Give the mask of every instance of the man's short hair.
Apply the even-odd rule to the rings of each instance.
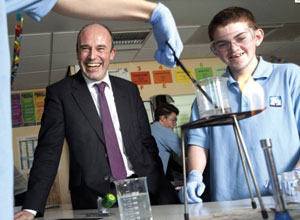
[[[177,109],[174,105],[168,103],[164,103],[160,105],[156,108],[155,113],[155,121],[159,121],[160,117],[162,116],[166,116],[166,117],[173,113],[175,113],[177,116],[179,113],[178,107]]]
[[[250,28],[253,28],[254,30],[258,29],[254,15],[248,10],[244,8],[238,7],[230,7],[221,11],[214,16],[210,23],[208,27],[208,32],[210,40],[213,41],[213,36],[215,32],[218,27],[223,27],[231,23],[242,22],[247,22]]]
[[[78,53],[79,49],[79,43],[81,35],[81,34],[85,28],[86,28],[92,25],[97,24],[104,27],[109,33],[110,35],[112,44],[111,45],[111,51],[113,50],[114,46],[112,33],[110,29],[105,25],[96,23],[91,23],[89,24],[88,24],[82,27],[77,36],[76,47],[76,53]]]

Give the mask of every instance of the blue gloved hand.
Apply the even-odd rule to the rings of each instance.
[[[203,177],[201,173],[200,172],[196,170],[192,170],[189,174],[188,176],[187,185],[187,202],[190,203],[201,203],[202,201],[202,199],[200,197],[203,193],[205,189],[205,184],[201,181],[203,181]],[[182,187],[179,192],[178,195],[181,202],[182,203],[184,203],[184,187]]]
[[[169,9],[161,3],[158,4],[153,11],[151,18],[148,22],[152,24],[153,33],[158,45],[158,49],[155,53],[154,58],[160,63],[169,67],[175,68],[176,64],[175,59],[171,50],[167,45],[166,42],[167,41],[175,51],[176,56],[179,58],[181,53],[183,49],[183,45],[180,38],[174,19]]]

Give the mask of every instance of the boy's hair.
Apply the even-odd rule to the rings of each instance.
[[[210,40],[213,41],[213,36],[217,28],[221,26],[223,27],[231,23],[239,22],[239,21],[243,22],[247,22],[250,28],[253,28],[254,30],[258,29],[258,27],[256,23],[256,21],[252,13],[248,10],[244,8],[238,7],[230,7],[221,11],[213,17],[213,18],[208,27],[208,32]]]
[[[179,111],[174,105],[166,103],[162,103],[164,104],[159,105],[155,111],[155,121],[159,121],[160,117],[163,116],[167,117],[168,116],[174,112],[177,116],[179,113]]]

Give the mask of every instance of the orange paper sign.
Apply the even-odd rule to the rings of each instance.
[[[157,71],[153,71],[153,76],[155,85],[156,84],[167,83],[171,83],[173,82],[171,72],[171,70],[155,70]]]
[[[151,84],[150,72],[149,71],[146,71],[142,72],[131,72],[131,81],[138,85],[147,85]]]

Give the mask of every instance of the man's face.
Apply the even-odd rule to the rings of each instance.
[[[246,22],[237,22],[235,23],[231,23],[223,27],[218,27],[215,32],[213,36],[214,40],[211,45],[212,51],[226,64],[227,64],[234,76],[245,73],[252,73],[256,67],[257,63],[256,52],[256,47],[259,46],[263,39],[263,32],[261,29],[255,30],[251,29]]]
[[[173,111],[170,115],[166,116],[161,116],[160,121],[163,126],[172,130],[176,127],[177,121],[177,116]]]
[[[114,59],[115,53],[115,49],[111,50],[112,44],[112,40],[110,35],[106,28],[102,26],[97,24],[93,24],[85,28],[82,32],[79,39],[78,44],[77,58],[81,69],[83,72],[89,79],[98,81],[102,80],[105,76],[110,63]]]

